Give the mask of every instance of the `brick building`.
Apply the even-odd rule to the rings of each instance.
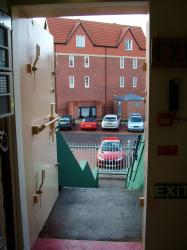
[[[140,27],[122,25],[80,20],[61,18],[47,18],[47,26],[49,31],[54,37],[56,61],[56,90],[57,114],[71,114],[75,117],[90,116],[102,117],[106,113],[110,113],[114,112],[114,96],[123,95],[130,93],[143,96],[145,87],[145,73],[143,70],[143,64],[145,60],[145,37]],[[141,104],[141,111],[143,104]]]

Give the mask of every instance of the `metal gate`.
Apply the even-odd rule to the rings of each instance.
[[[128,142],[128,143],[120,146],[108,145],[104,147],[101,147],[101,145],[88,143],[68,143],[68,145],[73,153],[78,162],[82,160],[84,160],[88,161],[90,168],[93,168],[98,167],[99,169],[99,173],[118,174],[127,174],[128,169],[132,164],[134,159],[134,155],[136,146],[129,141]]]

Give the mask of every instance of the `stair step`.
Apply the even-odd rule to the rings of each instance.
[[[58,250],[104,250],[142,250],[142,246],[141,243],[137,242],[121,242],[101,241],[94,241],[74,240],[70,240],[52,239],[38,238],[32,250],[45,250],[49,249]]]

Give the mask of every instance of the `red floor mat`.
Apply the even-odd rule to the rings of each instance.
[[[72,240],[67,240],[51,239],[47,239],[39,238],[36,242],[32,250],[142,250],[142,248],[141,243],[129,242],[112,242],[96,241],[92,241]]]

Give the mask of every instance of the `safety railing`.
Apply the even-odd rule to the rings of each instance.
[[[128,187],[131,182],[135,182],[136,178],[139,168],[140,164],[144,151],[144,145],[145,143],[143,138],[140,134],[138,137],[137,143],[136,141],[136,146],[134,155],[134,159],[132,165],[128,168],[127,179],[126,186],[128,189]]]
[[[73,153],[77,161],[86,160],[88,161],[90,167],[93,168],[98,167],[99,169],[99,173],[118,174],[127,174],[128,170],[131,166],[133,164],[136,146],[135,144],[128,141],[128,143],[124,145],[116,143],[111,143],[100,145],[96,144],[82,143],[68,143],[68,145]]]

